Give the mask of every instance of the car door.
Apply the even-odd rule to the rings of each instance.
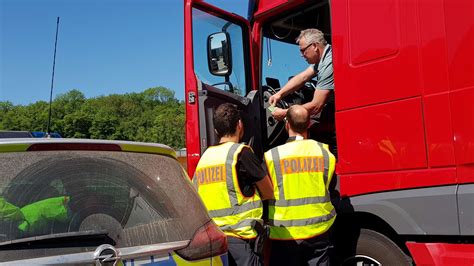
[[[252,75],[250,57],[250,27],[248,21],[241,17],[227,12],[201,1],[185,0],[185,83],[186,105],[186,136],[188,163],[188,174],[192,175],[201,155],[208,146],[217,144],[218,140],[215,134],[212,119],[215,108],[223,103],[235,103],[241,111],[245,129],[245,133],[242,141],[250,145],[258,155],[262,155],[260,115],[261,98],[259,93],[252,86]]]

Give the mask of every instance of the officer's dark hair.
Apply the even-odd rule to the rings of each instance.
[[[214,127],[219,138],[226,136],[231,136],[235,134],[239,119],[241,119],[239,111],[236,105],[229,103],[225,103],[220,105],[219,105],[214,114],[213,119]]]
[[[292,105],[288,110],[285,117],[290,127],[293,131],[297,133],[302,134],[307,131],[307,129],[309,125],[309,114],[308,112],[303,106],[299,105]]]

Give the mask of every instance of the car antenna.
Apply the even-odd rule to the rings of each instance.
[[[50,91],[49,108],[48,120],[47,129],[47,133],[45,137],[48,138],[52,137],[51,136],[50,132],[51,118],[52,98],[54,82],[55,61],[56,57],[56,50],[57,46],[58,32],[60,17],[57,17],[57,22],[56,33],[54,51],[53,63],[52,74],[52,78]]]

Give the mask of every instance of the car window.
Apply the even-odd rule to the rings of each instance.
[[[38,256],[47,256],[80,251],[91,251],[101,244],[107,243],[120,247],[125,247],[191,239],[195,231],[210,219],[180,165],[175,159],[160,155],[122,152],[62,151],[43,151],[39,152],[0,153],[0,167],[2,175],[0,177],[0,261],[5,260]],[[74,238],[73,243],[48,241],[37,246],[8,245],[2,249],[2,244],[40,236],[55,235],[73,232],[85,232],[101,234],[101,238]],[[108,235],[104,241],[104,232]]]

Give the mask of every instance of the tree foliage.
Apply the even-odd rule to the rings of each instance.
[[[184,148],[184,124],[185,120],[184,109],[184,103],[177,100],[173,91],[164,87],[153,87],[139,93],[130,93],[122,95],[116,94],[87,99],[81,91],[75,89],[60,95],[54,99],[52,105],[51,132],[57,132],[66,138],[80,138],[124,140],[159,143],[165,144],[175,148]],[[7,101],[0,101],[0,130],[46,131],[47,127],[49,107],[48,103],[44,101],[39,101],[25,106],[21,105],[15,105]]]

